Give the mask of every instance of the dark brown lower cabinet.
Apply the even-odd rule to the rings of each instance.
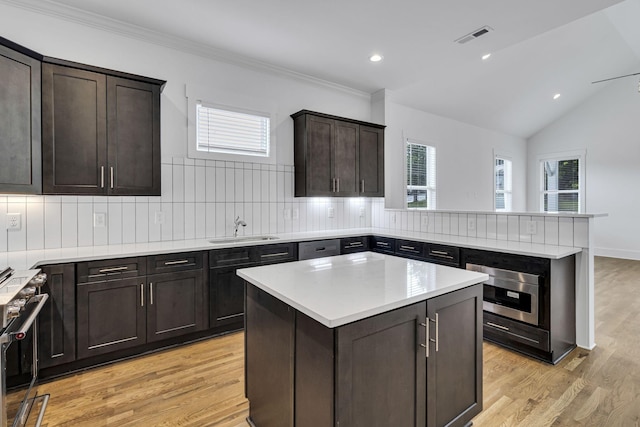
[[[49,294],[49,298],[38,317],[38,340],[39,368],[48,368],[76,360],[76,329],[75,296],[75,264],[60,264],[42,267],[42,271],[47,274],[47,281],[41,292]]]
[[[144,303],[146,282],[144,278],[132,278],[98,282],[84,283],[77,284],[77,350],[78,358],[90,357],[137,346],[146,343],[146,308]]]
[[[215,268],[210,270],[210,327],[213,328],[225,326],[232,326],[236,323],[241,329],[242,325],[244,312],[244,280],[237,276],[236,272],[238,268],[252,267],[258,264],[248,264],[241,267],[236,266]]]
[[[207,320],[204,314],[204,287],[202,270],[196,270],[147,276],[148,287],[147,324],[147,341],[151,342],[182,335],[203,330],[207,328]]]
[[[482,410],[482,286],[476,285],[335,328],[326,327],[252,285],[247,284],[246,331],[246,390],[250,405],[250,418],[256,427],[287,426],[309,427],[410,426],[418,427],[465,426]]]

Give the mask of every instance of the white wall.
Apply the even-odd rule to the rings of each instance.
[[[637,78],[627,78],[612,82],[587,101],[528,140],[528,196],[527,207],[529,211],[539,211],[539,174],[538,155],[575,150],[586,150],[586,213],[608,213],[608,217],[596,219],[594,239],[595,254],[600,255],[634,259],[640,259],[640,222],[637,217],[640,210],[640,198],[637,193],[640,180],[640,96]]]
[[[289,115],[303,108],[363,120],[371,120],[370,95],[252,66],[240,66],[125,36],[126,28],[120,33],[103,30],[99,24],[88,25],[0,3],[0,35],[44,55],[166,80],[167,84],[161,96],[162,197],[134,197],[0,196],[0,252],[20,250],[214,237],[230,235],[234,217],[240,214],[249,224],[244,233],[254,234],[370,226],[371,201],[362,199],[306,199],[293,197],[293,122]],[[187,114],[186,85],[206,88],[210,94],[221,93],[227,103],[235,95],[239,103],[247,99],[263,100],[276,107],[276,165],[195,160],[187,158]],[[22,214],[22,230],[5,231],[6,212]],[[93,227],[93,213],[107,213],[107,227]],[[284,209],[298,209],[300,218],[284,220]],[[165,224],[155,224],[155,214],[158,210],[165,214]],[[336,213],[334,218],[328,219],[325,211],[332,205]],[[360,207],[365,207],[366,217],[360,217]]]
[[[392,93],[385,107],[385,116],[387,127],[385,133],[385,155],[386,173],[385,180],[386,208],[405,208],[406,179],[404,175],[405,161],[405,138],[411,138],[436,147],[437,177],[437,209],[456,210],[494,211],[494,152],[512,157],[513,163],[513,211],[524,211],[526,202],[526,144],[523,139],[438,116],[394,103]]]

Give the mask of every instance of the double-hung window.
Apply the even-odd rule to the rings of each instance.
[[[505,211],[507,212],[512,210],[512,160],[500,156],[496,156],[495,159],[494,173],[495,193],[495,211]]]
[[[431,146],[409,140],[406,140],[406,168],[407,190],[407,208],[435,209],[436,205],[436,148]]]
[[[561,212],[578,213],[584,211],[584,156],[579,154],[577,155],[570,155],[551,158],[544,158],[540,160],[541,180],[541,188],[540,201],[541,211],[546,212]]]

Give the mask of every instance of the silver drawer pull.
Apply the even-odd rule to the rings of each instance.
[[[185,260],[167,261],[163,264],[167,266],[172,265],[176,265],[189,263],[189,260],[187,259],[183,259]]]
[[[506,331],[507,331],[511,330],[507,327],[493,323],[494,322],[486,322],[486,324],[492,327]]]
[[[454,259],[454,257],[446,254],[445,252],[443,255],[443,253],[435,251],[432,251],[431,253],[430,251],[430,255],[441,258],[448,259]]]
[[[412,246],[402,245],[401,244],[400,249],[409,250],[415,250],[415,247]]]
[[[363,245],[363,243],[361,242],[350,242],[348,245],[348,247],[362,247]]]
[[[126,266],[122,266],[120,267],[116,267],[100,269],[99,272],[99,273],[103,273],[116,272],[128,270],[128,267]]]
[[[375,243],[379,246],[383,246],[388,247],[389,245],[389,243],[383,242],[377,242]]]
[[[269,258],[273,257],[286,256],[290,254],[287,252],[278,252],[280,253],[262,254],[261,253],[261,258]]]
[[[444,251],[432,250],[431,253],[437,255],[445,255],[450,256],[448,252]]]

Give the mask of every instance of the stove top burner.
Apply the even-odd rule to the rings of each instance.
[[[2,329],[6,328],[10,321],[14,318],[19,316],[21,311],[30,298],[38,293],[38,289],[46,280],[46,275],[39,275],[40,269],[15,271],[9,267],[0,273],[0,320]]]

